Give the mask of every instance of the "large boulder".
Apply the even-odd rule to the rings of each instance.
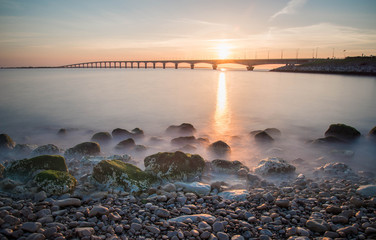
[[[376,126],[373,128],[372,128],[368,134],[368,135],[374,139],[376,139]]]
[[[37,145],[23,144],[16,144],[12,151],[11,155],[17,159],[25,158],[29,156],[32,152],[34,150],[37,148]],[[43,155],[45,154],[40,154]]]
[[[5,134],[0,134],[0,151],[9,151],[11,150],[15,147],[15,143],[9,135]]]
[[[171,144],[177,146],[183,146],[189,144],[195,144],[197,141],[195,137],[193,136],[185,136],[183,137],[178,137],[171,140]]]
[[[270,143],[274,141],[274,140],[266,131],[263,131],[256,133],[254,136],[255,141],[259,143]]]
[[[53,144],[46,144],[48,145],[43,145],[38,147],[31,152],[31,155],[32,157],[42,155],[55,155],[60,153],[60,149],[56,146]]]
[[[115,149],[120,151],[121,150],[128,150],[132,149],[136,146],[135,142],[132,138],[128,138],[128,139],[122,141],[118,143],[115,147]]]
[[[85,156],[95,156],[100,154],[100,146],[98,143],[94,142],[85,142],[77,145],[72,148],[67,149],[64,154],[64,156],[68,159],[80,159]]]
[[[64,157],[57,155],[43,155],[37,157],[15,161],[11,163],[5,170],[4,175],[12,179],[18,179],[16,180],[26,181],[32,178],[36,171],[41,170],[53,170],[65,172],[68,172],[68,170]]]
[[[264,159],[260,161],[258,165],[254,168],[255,173],[263,175],[279,174],[284,173],[291,173],[295,172],[296,168],[292,165],[287,162],[283,159],[279,158],[267,158],[269,159]]]
[[[110,133],[106,132],[100,132],[96,133],[92,136],[91,141],[96,142],[98,142],[100,144],[108,144],[112,139],[112,137]]]
[[[117,128],[112,131],[112,137],[115,139],[126,139],[132,137],[132,133],[125,129]]]
[[[354,128],[350,126],[343,124],[331,124],[328,129],[325,133],[325,135],[326,137],[331,136],[333,136],[345,141],[351,141],[356,139],[361,136],[360,132]]]
[[[55,195],[61,195],[65,193],[68,193],[73,191],[77,183],[76,179],[71,175],[67,172],[52,170],[45,170],[41,172],[40,172],[34,177],[34,181],[39,188],[40,188],[48,194]]]
[[[250,172],[249,171],[248,167],[247,167],[240,162],[238,161],[232,161],[226,160],[216,159],[211,162],[211,167],[213,171],[214,172],[218,173],[233,174],[237,174],[240,169],[245,169],[246,172]]]
[[[157,181],[157,178],[151,174],[143,171],[137,167],[131,164],[123,162],[119,160],[103,160],[93,168],[93,172],[92,177],[98,182],[107,186],[120,187],[127,191],[136,192],[148,189],[151,185]]]
[[[212,153],[218,156],[225,156],[229,154],[230,154],[231,150],[230,146],[226,143],[222,141],[218,141],[209,145],[208,150]]]
[[[144,159],[145,171],[149,172],[158,177],[167,179],[172,180],[185,181],[197,177],[201,177],[201,175],[205,166],[205,162],[203,158],[199,155],[195,154],[188,154],[178,151],[174,152],[162,152],[149,156]]]
[[[193,135],[196,131],[192,124],[186,123],[181,123],[183,124],[176,126],[178,125],[172,125],[167,128],[166,131],[167,134],[177,136],[189,136]]]
[[[376,185],[372,185],[372,184],[370,185],[363,185],[359,186],[359,187],[356,192],[361,195],[365,197],[375,197],[376,195]]]
[[[134,138],[138,139],[144,137],[144,131],[142,129],[138,128],[134,128],[131,132],[133,137]]]

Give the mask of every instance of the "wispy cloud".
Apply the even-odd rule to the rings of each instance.
[[[308,0],[290,0],[287,5],[282,9],[270,17],[269,20],[270,21],[274,20],[277,16],[287,14],[291,14],[295,13],[298,8],[304,5],[307,1]]]

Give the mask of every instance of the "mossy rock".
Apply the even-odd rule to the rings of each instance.
[[[128,139],[122,141],[118,143],[115,147],[116,150],[128,150],[132,149],[136,146],[135,142],[132,138],[128,138]]]
[[[199,155],[195,154],[189,154],[178,151],[174,152],[162,152],[149,156],[144,159],[145,171],[152,173],[152,174],[161,178],[171,180],[186,181],[192,179],[196,177],[201,177],[203,170],[205,166],[205,162],[203,158]]]
[[[249,172],[249,168],[242,164],[241,162],[237,161],[233,161],[218,159],[216,159],[211,162],[211,167],[213,171],[217,173],[236,174],[240,169],[244,169],[248,172]]]
[[[68,172],[68,170],[64,157],[57,155],[44,155],[28,159],[24,159],[12,162],[5,170],[4,175],[12,179],[16,179],[22,181],[26,181],[32,178],[37,170],[53,170],[65,172]]]
[[[127,191],[136,192],[148,189],[151,185],[157,181],[157,178],[151,174],[143,171],[137,167],[131,164],[123,162],[119,160],[102,160],[93,168],[93,172],[92,177],[98,182],[107,186],[120,187]]]
[[[15,147],[15,143],[9,135],[5,134],[0,134],[0,150],[4,150],[8,151],[13,149]]]
[[[64,154],[65,158],[70,159],[79,159],[83,157],[84,156],[94,156],[99,155],[101,150],[99,144],[95,142],[85,142],[77,145],[72,148],[67,149]]]
[[[74,189],[77,183],[77,180],[71,175],[67,172],[58,171],[54,170],[45,170],[43,171],[38,173],[34,178],[36,185],[48,194],[55,195],[61,195],[65,193],[73,192]]]

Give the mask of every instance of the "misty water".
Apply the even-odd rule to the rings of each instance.
[[[231,146],[232,152],[228,159],[241,161],[249,167],[254,167],[260,159],[268,157],[281,157],[290,162],[301,157],[306,163],[297,166],[297,172],[310,172],[314,168],[327,162],[338,161],[345,162],[355,170],[376,171],[376,144],[365,136],[376,124],[376,77],[316,74],[282,73],[258,71],[215,71],[207,69],[61,69],[45,69],[15,70],[0,70],[0,132],[9,134],[16,142],[41,145],[51,143],[65,149],[90,139],[95,132],[104,131],[110,132],[117,127],[131,130],[137,127],[144,130],[146,136],[135,143],[147,146],[147,151],[142,153],[126,152],[132,156],[139,166],[143,167],[143,157],[161,151],[173,151],[180,148],[170,144],[172,137],[165,134],[166,127],[190,122],[197,130],[195,136],[208,138],[211,143],[221,139]],[[306,142],[323,136],[331,123],[343,123],[354,127],[364,135],[354,144],[338,146],[316,147]],[[249,132],[272,127],[281,130],[282,134],[272,145],[262,146],[255,143]],[[196,145],[197,149],[190,151],[201,155],[207,160],[218,158],[208,153],[204,145]],[[334,149],[355,151],[354,156],[349,158],[335,156],[331,153]],[[101,146],[104,157],[115,153],[114,147],[118,142],[114,142],[107,146]],[[67,136],[62,138],[56,134],[61,127],[68,130]],[[161,141],[151,141],[150,137],[158,137]]]

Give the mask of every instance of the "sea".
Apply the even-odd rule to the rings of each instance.
[[[143,168],[143,158],[148,155],[163,151],[175,151],[180,149],[170,143],[172,137],[164,133],[167,127],[184,123],[191,123],[197,130],[195,137],[207,138],[210,143],[220,140],[226,142],[231,148],[231,153],[226,159],[240,161],[250,168],[255,167],[262,158],[279,157],[291,162],[300,157],[305,163],[296,170],[305,172],[329,162],[344,162],[356,171],[366,171],[376,173],[376,143],[367,137],[368,132],[376,125],[376,77],[347,75],[269,72],[264,70],[249,71],[234,69],[89,69],[0,69],[0,133],[6,133],[18,143],[41,145],[53,143],[64,150],[84,141],[89,141],[95,132],[110,132],[116,128],[131,129],[140,128],[145,132],[145,138],[136,139],[136,144],[143,145],[148,149],[141,153],[125,152],[119,153],[114,150],[115,142],[102,148],[102,156],[108,156],[114,154],[129,154],[139,166]],[[353,144],[318,147],[312,144],[311,140],[323,137],[330,124],[341,123],[355,127],[363,136]],[[273,143],[266,146],[257,144],[250,132],[268,128],[278,128],[282,134]],[[209,161],[217,158],[208,152],[206,146],[199,145],[189,149],[190,153],[199,154]],[[68,131],[64,138],[56,134],[62,127]]]

